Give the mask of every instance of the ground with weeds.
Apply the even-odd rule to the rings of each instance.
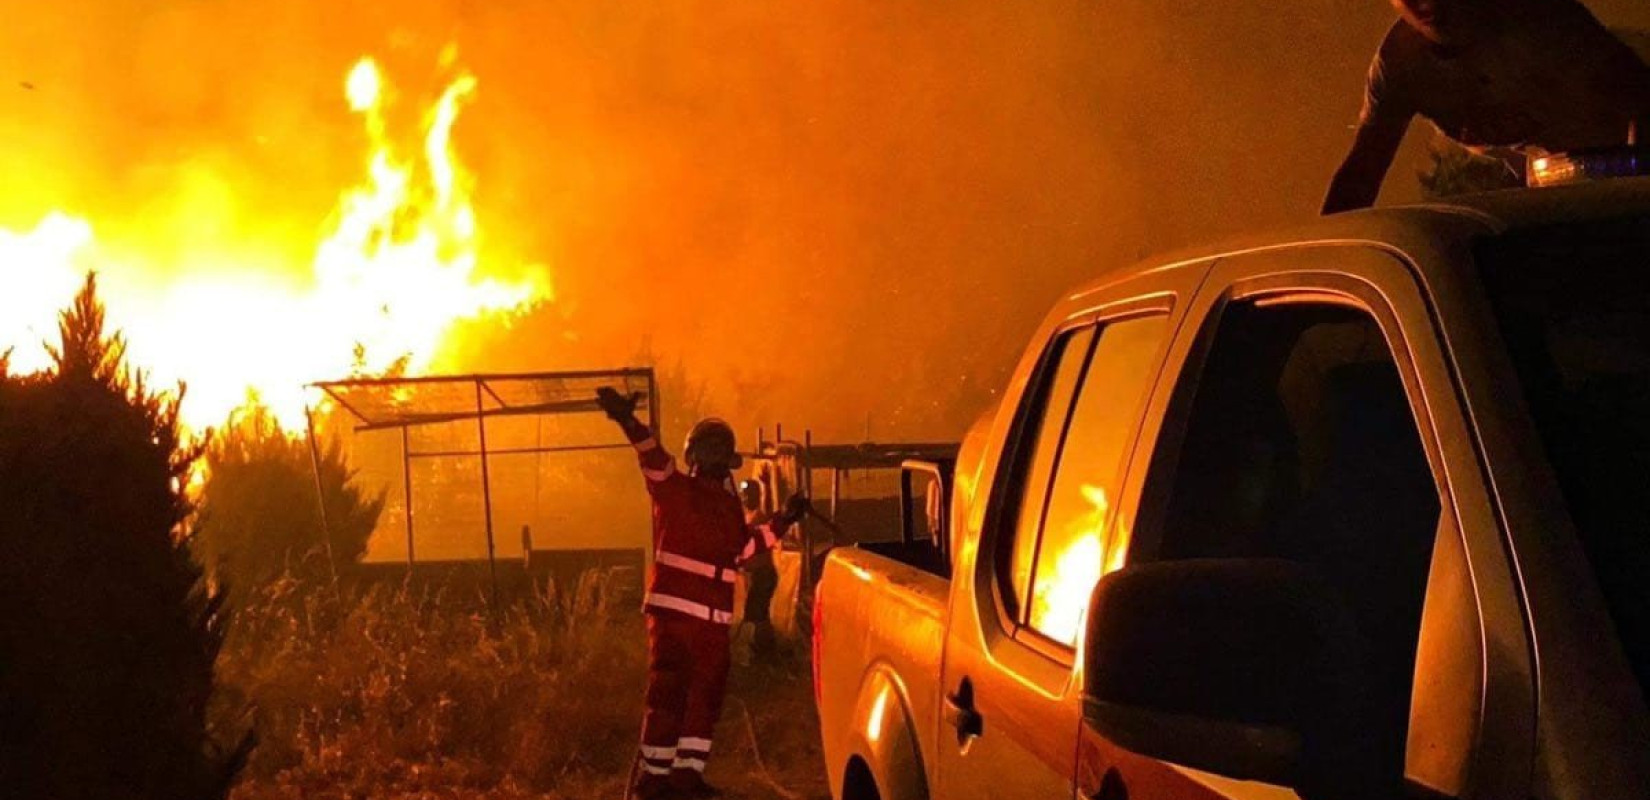
[[[341,593],[292,582],[274,584],[239,609],[218,668],[221,690],[213,713],[221,736],[251,726],[259,740],[233,797],[237,800],[378,798],[420,800],[619,798],[636,749],[645,679],[644,629],[637,609],[612,603],[601,574],[592,574],[575,586],[492,612],[470,599],[393,588]],[[707,778],[731,799],[821,800],[827,797],[805,641],[772,663],[736,665]]]

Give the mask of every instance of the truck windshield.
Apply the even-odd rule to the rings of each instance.
[[[1641,687],[1650,687],[1650,217],[1633,217],[1515,232],[1481,242],[1476,255],[1480,273],[1548,457]]]

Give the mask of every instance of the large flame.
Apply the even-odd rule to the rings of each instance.
[[[507,283],[477,276],[479,230],[470,195],[471,179],[454,154],[451,135],[461,109],[478,84],[472,75],[460,72],[424,115],[417,147],[400,153],[386,113],[389,84],[375,61],[364,57],[348,72],[343,91],[350,110],[362,117],[370,144],[363,182],[342,194],[328,232],[315,248],[308,281],[295,281],[244,269],[216,270],[155,284],[155,264],[123,265],[99,251],[91,223],[59,212],[48,213],[34,229],[20,234],[0,231],[0,351],[11,348],[13,371],[34,371],[49,363],[42,342],[54,338],[57,310],[67,305],[88,267],[105,270],[101,283],[111,322],[127,333],[132,359],[162,381],[186,381],[184,420],[195,429],[217,424],[254,393],[289,430],[303,425],[304,383],[326,378],[400,370],[413,374],[429,369],[456,322],[516,310],[549,297],[548,279],[542,269],[528,269],[522,282]]]
[[[0,319],[0,352],[10,352],[10,369],[24,373],[40,370],[49,365],[49,356],[42,342],[55,338],[57,315],[78,288],[83,274],[82,255],[92,240],[92,228],[84,221],[53,211],[31,230],[20,234],[0,229]]]

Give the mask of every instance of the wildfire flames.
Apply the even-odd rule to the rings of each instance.
[[[524,280],[506,282],[477,275],[480,230],[471,201],[472,179],[453,153],[452,128],[478,81],[461,71],[424,114],[416,148],[401,147],[386,114],[392,89],[374,59],[362,58],[348,73],[343,92],[350,111],[362,118],[370,144],[362,183],[343,192],[324,236],[315,246],[308,279],[296,281],[250,269],[222,269],[156,283],[154,264],[125,264],[99,249],[92,223],[60,211],[48,212],[34,228],[18,234],[0,228],[0,353],[10,348],[13,371],[36,371],[50,363],[43,342],[55,338],[56,312],[67,305],[89,269],[97,269],[110,321],[128,335],[131,358],[160,382],[186,381],[183,419],[194,429],[217,424],[254,394],[291,430],[303,426],[304,383],[327,378],[401,370],[413,375],[432,368],[456,323],[485,315],[512,313],[551,297],[544,269],[523,268]]]

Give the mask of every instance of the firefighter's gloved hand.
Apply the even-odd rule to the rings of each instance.
[[[616,422],[623,422],[634,419],[634,412],[641,398],[640,392],[625,395],[610,387],[603,386],[597,390],[597,404],[608,417]]]
[[[782,513],[787,526],[798,522],[812,510],[811,502],[807,497],[801,494],[794,494],[787,501]]]

